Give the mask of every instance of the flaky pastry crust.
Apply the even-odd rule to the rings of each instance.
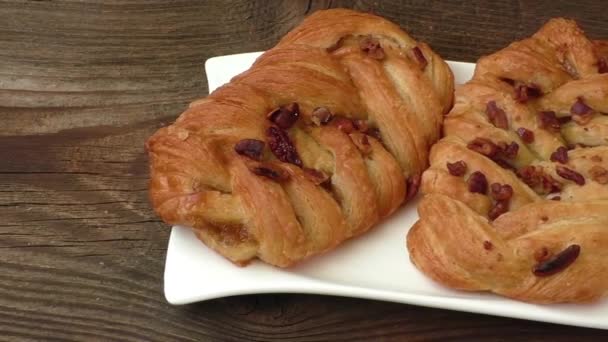
[[[373,15],[340,9],[315,12],[284,37],[276,46],[259,57],[251,68],[205,98],[195,101],[172,125],[159,129],[147,142],[150,160],[150,199],[155,210],[166,223],[191,227],[203,242],[236,264],[244,265],[256,257],[272,265],[286,267],[311,256],[330,250],[346,239],[363,233],[390,214],[417,191],[420,175],[427,165],[429,148],[438,139],[443,115],[452,106],[453,76],[446,63],[425,44],[417,42],[391,22]]]
[[[429,169],[423,174],[421,190],[425,195],[418,208],[420,219],[408,233],[407,244],[411,260],[422,272],[443,285],[469,291],[490,291],[523,301],[546,303],[594,301],[608,294],[608,115],[608,46],[605,42],[589,40],[573,20],[552,19],[531,37],[515,43],[478,61],[473,79],[456,90],[454,106],[444,121],[444,137],[432,148]]]

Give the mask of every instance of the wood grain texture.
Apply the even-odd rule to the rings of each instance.
[[[577,19],[591,37],[608,37],[608,25],[605,21],[605,4],[601,1],[444,1],[184,1],[56,1],[0,1],[0,219],[0,341],[79,340],[155,341],[246,340],[255,341],[284,340],[304,341],[351,340],[560,340],[608,338],[607,332],[355,299],[299,295],[266,295],[228,298],[179,307],[169,306],[162,296],[162,274],[169,230],[152,213],[146,197],[147,162],[142,143],[153,131],[177,118],[188,102],[207,93],[203,69],[204,61],[211,56],[267,49],[312,10],[339,6],[370,10],[398,22],[415,37],[431,44],[446,59],[472,61],[536,30],[550,16],[567,16]]]

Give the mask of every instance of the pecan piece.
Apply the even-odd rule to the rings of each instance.
[[[261,163],[259,164],[255,164],[250,166],[250,171],[257,175],[265,177],[275,181],[284,181],[289,179],[289,174],[284,170],[274,165],[267,163]]]
[[[523,127],[521,127],[517,129],[517,133],[524,143],[529,144],[533,142],[534,142],[534,133],[531,131]]]
[[[263,141],[255,139],[243,139],[235,144],[234,149],[237,154],[243,155],[255,160],[261,160],[262,155],[265,144]]]
[[[333,116],[330,110],[325,107],[318,107],[314,109],[312,113],[311,120],[314,124],[318,126],[325,125],[331,121],[333,117]]]
[[[485,176],[482,172],[478,171],[474,171],[469,177],[467,182],[468,184],[468,188],[470,192],[475,193],[486,194],[487,192],[488,184],[487,180]]]
[[[597,165],[594,165],[589,169],[589,173],[592,179],[598,183],[601,184],[608,184],[608,170],[607,170],[601,166]]]
[[[490,158],[495,157],[499,151],[499,146],[494,143],[490,140],[485,138],[478,137],[473,140],[467,144],[467,148],[479,153]]]
[[[519,149],[519,145],[515,142],[511,142],[510,144],[506,146],[503,150],[503,153],[506,157],[510,159],[514,159],[517,155]]]
[[[364,52],[370,57],[377,60],[381,60],[385,58],[385,53],[378,40],[370,36],[367,36],[360,41],[360,49]]]
[[[558,162],[562,164],[566,164],[568,161],[568,149],[564,146],[559,146],[556,151],[551,154],[550,159],[550,160],[554,162]]]
[[[553,275],[565,269],[573,263],[578,257],[580,253],[580,245],[574,244],[569,246],[561,252],[549,259],[541,262],[534,267],[533,270],[534,275],[539,276],[548,276]]]
[[[453,163],[447,162],[446,166],[448,170],[451,175],[459,177],[463,176],[466,172],[467,168],[467,164],[462,160],[460,160]]]
[[[532,165],[528,165],[519,170],[517,174],[522,180],[525,183],[536,191],[536,192],[545,194],[557,192],[561,191],[561,184],[550,175],[546,174],[542,168],[538,167],[538,168]]]
[[[555,132],[559,132],[560,128],[560,123],[556,116],[555,112],[551,111],[542,111],[537,114],[538,124],[540,128]]]
[[[489,120],[495,127],[503,129],[508,129],[508,120],[504,110],[503,110],[497,106],[495,101],[489,101],[486,106],[486,114]]]
[[[277,158],[278,159],[283,162],[287,162],[302,167],[302,162],[298,154],[296,149],[288,135],[285,131],[275,126],[270,126],[266,132],[270,149]]]
[[[299,116],[299,105],[294,102],[287,105],[281,106],[267,114],[267,118],[274,123],[281,129],[289,129],[297,120]]]
[[[513,193],[513,188],[508,184],[492,183],[490,187],[491,194],[494,199],[498,201],[508,200],[512,197]]]
[[[585,184],[585,180],[583,176],[579,173],[573,170],[561,165],[557,165],[556,167],[556,171],[559,176],[565,179],[572,181],[577,184],[581,186]]]
[[[572,115],[572,120],[576,122],[577,124],[581,125],[585,125],[591,120],[593,116],[593,112],[592,108],[587,105],[584,101],[582,97],[577,97],[577,101],[573,104],[570,110]]]
[[[496,201],[493,206],[488,213],[488,218],[493,221],[501,215],[509,211],[509,201],[507,200],[499,200],[501,201]]]

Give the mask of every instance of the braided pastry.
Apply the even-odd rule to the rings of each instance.
[[[316,12],[283,38],[278,45],[261,56],[251,68],[205,98],[192,103],[173,125],[160,129],[147,142],[151,165],[150,196],[154,209],[165,222],[192,227],[200,240],[236,264],[243,265],[256,257],[270,264],[285,267],[310,256],[330,250],[344,240],[362,233],[390,214],[417,191],[420,175],[427,165],[429,147],[438,139],[442,118],[452,105],[453,77],[446,63],[425,44],[416,42],[396,25],[374,15],[338,9]]]
[[[423,174],[421,190],[425,195],[418,208],[420,219],[408,233],[407,244],[412,262],[422,271],[436,281],[452,288],[474,291],[490,291],[519,300],[542,303],[594,301],[608,293],[608,115],[608,44],[588,40],[574,21],[553,18],[530,38],[517,42],[498,52],[479,60],[472,80],[456,90],[454,106],[444,121],[444,137],[432,148],[429,169]]]

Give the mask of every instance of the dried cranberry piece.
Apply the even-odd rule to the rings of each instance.
[[[284,106],[281,106],[268,114],[267,118],[274,123],[281,129],[289,129],[297,120],[299,116],[299,105],[294,102]]]
[[[508,129],[508,120],[504,110],[503,110],[497,106],[495,101],[489,101],[486,106],[486,114],[489,120],[495,127],[503,129]]]
[[[384,59],[385,55],[384,51],[380,44],[378,40],[370,36],[368,36],[361,40],[360,45],[360,49],[364,52],[370,57],[377,60],[381,60]]]
[[[462,160],[453,163],[447,162],[447,168],[449,172],[451,175],[460,177],[464,175],[466,172],[467,168],[467,164]]]
[[[568,168],[561,165],[557,165],[556,170],[557,174],[561,177],[568,180],[572,181],[577,184],[581,186],[585,184],[585,180],[583,176],[579,173],[573,170]]]
[[[468,181],[468,188],[470,192],[475,193],[486,194],[487,192],[488,184],[487,180],[485,176],[482,172],[478,171],[474,171],[469,177]]]
[[[533,269],[533,273],[537,276],[549,276],[557,273],[564,270],[574,262],[578,257],[580,253],[580,245],[574,244],[569,246],[561,252],[549,259],[539,263]]]
[[[531,131],[523,127],[521,127],[517,129],[517,133],[524,143],[529,144],[533,142],[534,142],[534,133]]]
[[[291,163],[298,166],[302,167],[302,162],[299,156],[295,147],[286,132],[275,126],[270,126],[267,130],[268,144],[270,148],[273,153],[280,161],[285,162]]]
[[[568,149],[564,146],[560,146],[556,151],[551,154],[550,159],[550,160],[554,162],[558,162],[562,164],[566,164],[568,161]]]
[[[422,70],[424,70],[428,64],[428,62],[421,50],[418,46],[414,46],[416,47],[412,48],[412,52],[414,56],[419,64]]]
[[[263,151],[265,144],[263,141],[255,139],[243,139],[236,143],[234,147],[235,152],[241,155],[243,155],[255,160],[260,160],[262,156]]]

